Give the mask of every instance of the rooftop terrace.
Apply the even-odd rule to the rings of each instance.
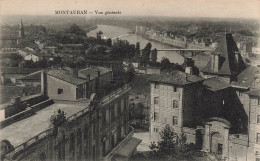
[[[71,116],[86,108],[88,104],[89,103],[75,102],[71,102],[65,101],[67,102],[57,102],[37,112],[33,115],[29,117],[14,123],[0,130],[1,138],[2,140],[5,139],[9,140],[11,144],[15,147],[16,147],[22,144],[28,140],[52,127],[51,119],[51,115],[52,115],[59,109],[60,109],[65,112],[67,119],[69,119],[70,121]]]

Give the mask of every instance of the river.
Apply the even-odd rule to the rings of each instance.
[[[98,25],[98,28],[87,33],[88,36],[92,37],[96,37],[96,33],[99,31],[102,31],[103,33],[102,38],[109,38],[114,39],[117,37],[122,40],[126,40],[131,44],[135,44],[138,42],[140,42],[140,48],[143,49],[149,41],[145,39],[139,35],[135,34],[129,34],[131,31],[128,29],[116,26],[106,25]],[[181,64],[184,62],[184,57],[180,55],[175,52],[169,51],[158,51],[157,60],[159,63],[163,57],[167,57],[172,63],[176,63]],[[153,48],[162,49],[174,49],[174,47],[169,45],[164,44],[157,42],[155,42],[151,41],[152,46],[152,50]]]

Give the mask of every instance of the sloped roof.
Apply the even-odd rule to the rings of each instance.
[[[255,96],[260,97],[260,90],[253,90],[245,93],[249,95],[251,96]]]
[[[75,76],[71,73],[68,71],[61,69],[51,69],[53,70],[48,70],[47,73],[48,74],[54,77],[62,80],[71,84],[75,85],[79,85],[85,83],[83,82],[87,82],[86,80]]]
[[[248,87],[252,86],[252,85],[255,80],[255,74],[260,74],[260,68],[258,67],[250,66],[248,67],[237,76],[237,81],[232,81],[231,84],[232,85],[244,87],[248,88]]]
[[[211,67],[211,62],[212,60],[209,61],[207,65],[204,69],[202,69],[203,72],[216,74],[223,75],[229,75],[229,76],[238,74],[245,69],[245,65],[241,56],[234,40],[231,34],[225,34],[225,35],[220,42],[216,50],[212,53],[211,54],[213,55],[217,53],[218,54],[220,54],[219,63],[219,68],[218,72],[214,72],[212,68]],[[238,54],[238,58],[236,61],[236,54]]]
[[[180,71],[172,71],[172,72],[157,74],[147,75],[148,79],[151,81],[166,83],[180,85],[185,85],[198,82],[201,81],[205,80],[204,79],[198,76],[194,75],[190,75]]]
[[[78,72],[78,75],[80,78],[87,79],[87,75],[90,75],[90,78],[91,80],[96,78],[98,75],[98,71],[100,71],[100,75],[102,75],[108,72],[109,72],[113,71],[109,68],[101,67],[102,66],[97,66],[95,67],[91,67],[83,69]]]
[[[38,72],[32,73],[28,75],[27,75],[20,79],[20,80],[24,81],[29,80],[41,80],[41,75],[40,71]]]
[[[229,84],[220,79],[216,77],[211,77],[213,78],[209,78],[203,81],[203,85],[208,89],[212,91],[217,91],[228,88],[229,86]]]
[[[29,74],[34,72],[39,71],[42,69],[40,68],[29,68],[13,67],[0,67],[0,69],[1,73],[6,74]]]

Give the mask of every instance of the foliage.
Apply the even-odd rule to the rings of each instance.
[[[85,33],[78,25],[74,24],[72,24],[67,30],[66,32],[71,34],[80,35],[85,35]]]
[[[135,46],[131,44],[130,45],[128,41],[120,40],[118,40],[112,45],[111,50],[111,57],[113,60],[117,60],[130,59],[134,57],[135,53]]]
[[[167,124],[164,129],[160,132],[160,141],[156,142],[158,143],[152,142],[150,146],[151,152],[149,156],[149,158],[156,158],[159,160],[168,160],[172,161],[187,160],[192,159],[195,155],[197,150],[194,144],[188,144],[186,135],[184,133],[178,134],[177,134],[171,126]]]
[[[9,54],[5,54],[1,55],[1,59],[3,60],[6,59],[10,59],[9,65],[13,67],[17,67],[19,64],[20,63],[23,61],[23,57],[20,55],[16,53],[13,53]]]
[[[131,104],[130,105],[130,120],[136,120],[134,119],[141,120],[141,122],[145,119],[144,110],[145,107],[143,103],[136,103],[138,104],[133,103]]]
[[[161,65],[162,69],[170,69],[171,67],[171,63],[168,58],[164,57],[163,57],[161,61]]]
[[[151,59],[152,63],[156,63],[157,59],[157,49],[155,47],[151,52]]]
[[[139,60],[140,58],[140,42],[137,42],[135,48],[135,57],[134,55],[135,59]]]
[[[141,57],[141,65],[145,66],[149,64],[150,59],[150,55],[152,44],[149,42],[148,42],[144,49],[143,49]]]
[[[187,67],[191,67],[192,69],[192,73],[195,75],[199,75],[199,70],[195,65],[194,59],[193,61],[191,58],[186,58],[182,66],[183,66],[184,70],[186,66]]]
[[[110,38],[106,40],[106,46],[111,47],[112,45],[112,40]]]

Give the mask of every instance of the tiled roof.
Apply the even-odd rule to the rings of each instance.
[[[213,78],[209,78],[203,81],[203,85],[208,89],[212,91],[217,91],[228,88],[229,86],[229,84],[220,79],[216,77],[211,77]]]
[[[231,82],[231,85],[245,87],[247,88],[252,86],[255,80],[255,74],[260,74],[260,68],[258,67],[250,66],[248,67],[237,76],[237,81],[235,81]]]
[[[151,81],[166,83],[180,85],[185,85],[198,82],[201,81],[205,80],[204,79],[198,76],[194,75],[190,75],[180,71],[172,71],[172,72],[157,74],[147,75],[148,79]]]
[[[216,50],[212,53],[211,52],[212,55],[216,54],[220,54],[219,61],[219,68],[218,72],[214,72],[212,68],[211,67],[211,62],[212,60],[209,61],[207,65],[204,69],[202,69],[203,72],[216,74],[223,75],[236,75],[238,74],[245,69],[245,65],[241,56],[234,40],[231,34],[226,34],[220,42]],[[239,54],[238,55],[238,60],[236,60],[235,53]]]
[[[29,74],[34,72],[39,71],[42,69],[40,68],[29,68],[13,67],[0,67],[0,68],[1,73],[8,74]]]
[[[90,75],[90,78],[91,80],[96,78],[98,75],[98,71],[100,71],[100,75],[102,75],[108,72],[109,72],[113,71],[109,68],[101,67],[102,66],[97,66],[95,67],[90,67],[85,69],[79,70],[78,75],[80,78],[87,79],[87,75]]]
[[[260,90],[253,90],[245,93],[249,95],[252,96],[256,96],[260,97]]]
[[[52,76],[56,78],[60,79],[74,85],[79,85],[85,83],[83,82],[87,82],[86,80],[75,76],[73,74],[66,70],[60,69],[50,69],[52,70],[48,70],[47,73]]]
[[[41,80],[41,73],[39,72],[34,72],[36,73],[32,73],[28,75],[27,75],[20,79],[20,80],[24,81],[29,80]]]

